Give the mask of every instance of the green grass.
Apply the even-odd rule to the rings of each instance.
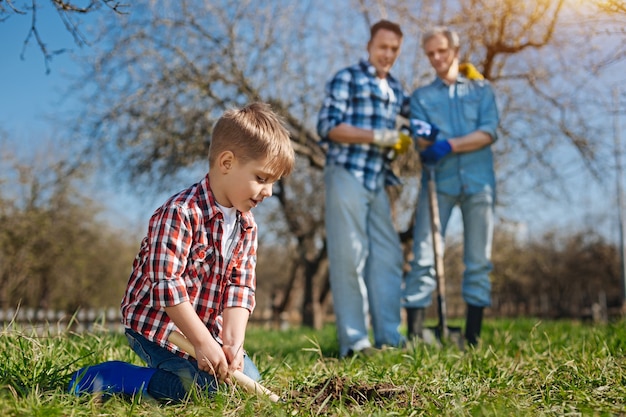
[[[370,358],[339,359],[334,327],[329,326],[318,332],[308,329],[273,331],[257,328],[249,329],[246,342],[247,348],[264,377],[263,384],[283,397],[284,403],[272,403],[266,398],[253,396],[236,389],[225,389],[212,398],[195,397],[181,405],[161,405],[143,398],[124,399],[115,397],[103,403],[91,397],[77,398],[64,392],[70,373],[82,366],[108,360],[121,360],[142,364],[127,345],[123,335],[102,333],[37,337],[19,332],[3,332],[0,337],[0,409],[4,416],[254,416],[313,416],[322,415],[345,416],[427,416],[438,415],[461,416],[605,416],[626,415],[626,322],[622,321],[603,325],[521,319],[517,320],[486,320],[480,347],[461,352],[452,347],[440,349],[422,345],[406,350],[388,350]]]

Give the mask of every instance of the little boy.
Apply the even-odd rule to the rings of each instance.
[[[209,171],[203,180],[173,196],[155,212],[150,220],[147,235],[141,243],[121,306],[122,317],[130,347],[148,364],[147,369],[123,362],[113,361],[82,369],[73,374],[69,390],[74,393],[91,392],[119,393],[131,395],[141,392],[159,400],[181,401],[194,386],[203,391],[215,392],[219,380],[229,382],[228,374],[237,369],[257,381],[260,377],[258,370],[244,352],[243,345],[248,318],[255,306],[255,274],[257,243],[257,225],[250,210],[272,195],[272,185],[282,177],[290,174],[294,165],[294,153],[288,132],[277,115],[266,104],[254,103],[240,109],[226,111],[214,127],[209,152]],[[181,331],[194,346],[197,362],[167,340],[172,331]]]

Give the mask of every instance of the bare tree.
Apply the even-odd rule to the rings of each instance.
[[[463,57],[475,63],[497,88],[502,116],[501,139],[496,145],[502,194],[523,190],[563,196],[558,184],[563,177],[552,156],[564,150],[574,151],[591,175],[598,175],[601,166],[598,154],[599,121],[585,116],[598,111],[598,92],[603,87],[589,80],[608,56],[598,52],[594,41],[620,41],[609,34],[591,31],[593,24],[580,24],[594,14],[587,8],[568,8],[563,0],[519,2],[514,0],[398,1],[387,2],[362,0],[334,3],[315,0],[300,2],[277,0],[271,2],[239,1],[183,1],[172,4],[142,2],[114,29],[104,27],[108,43],[88,68],[81,86],[85,96],[86,112],[80,119],[79,135],[90,138],[90,150],[106,156],[109,165],[137,183],[160,184],[182,174],[195,179],[199,170],[204,171],[213,122],[226,108],[257,100],[268,102],[285,118],[299,159],[295,176],[277,186],[279,211],[270,212],[260,207],[257,217],[271,220],[266,226],[288,232],[287,253],[295,255],[294,268],[287,282],[302,281],[305,324],[319,325],[320,321],[313,318],[326,300],[322,197],[320,171],[324,163],[324,150],[319,146],[315,123],[325,84],[332,72],[365,56],[368,24],[382,16],[400,22],[405,30],[405,45],[395,73],[405,80],[408,91],[433,77],[419,45],[420,33],[432,23],[448,24],[463,34]],[[414,152],[396,160],[395,167],[406,180],[407,187],[395,191],[398,218],[410,219],[416,192],[417,158]]]
[[[626,14],[626,2],[622,0],[594,0],[594,3],[602,10],[612,13]]]
[[[57,49],[51,49],[40,31],[39,12],[46,6],[52,6],[57,13],[66,30],[72,37],[75,45],[81,47],[90,43],[81,27],[81,16],[97,12],[104,7],[119,15],[129,6],[116,0],[93,0],[85,1],[43,0],[0,0],[0,23],[16,15],[30,16],[31,22],[30,27],[25,36],[20,58],[24,59],[26,48],[33,42],[37,45],[44,58],[46,73],[51,72],[50,64],[54,56],[69,51],[65,48]]]

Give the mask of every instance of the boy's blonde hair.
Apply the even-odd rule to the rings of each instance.
[[[272,111],[268,104],[256,102],[239,109],[226,110],[214,126],[209,152],[209,164],[212,165],[223,151],[232,151],[236,158],[245,163],[270,157],[267,168],[277,178],[289,175],[293,169],[295,161],[295,157],[289,134],[280,117]]]

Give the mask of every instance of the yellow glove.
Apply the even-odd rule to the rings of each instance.
[[[473,80],[483,80],[484,76],[478,71],[474,65],[468,62],[467,63],[463,63],[459,65],[459,69],[460,73],[464,75],[467,78]]]
[[[392,148],[395,151],[396,155],[400,155],[406,153],[411,146],[413,145],[413,141],[411,137],[406,133],[400,129],[398,137],[398,140]]]

